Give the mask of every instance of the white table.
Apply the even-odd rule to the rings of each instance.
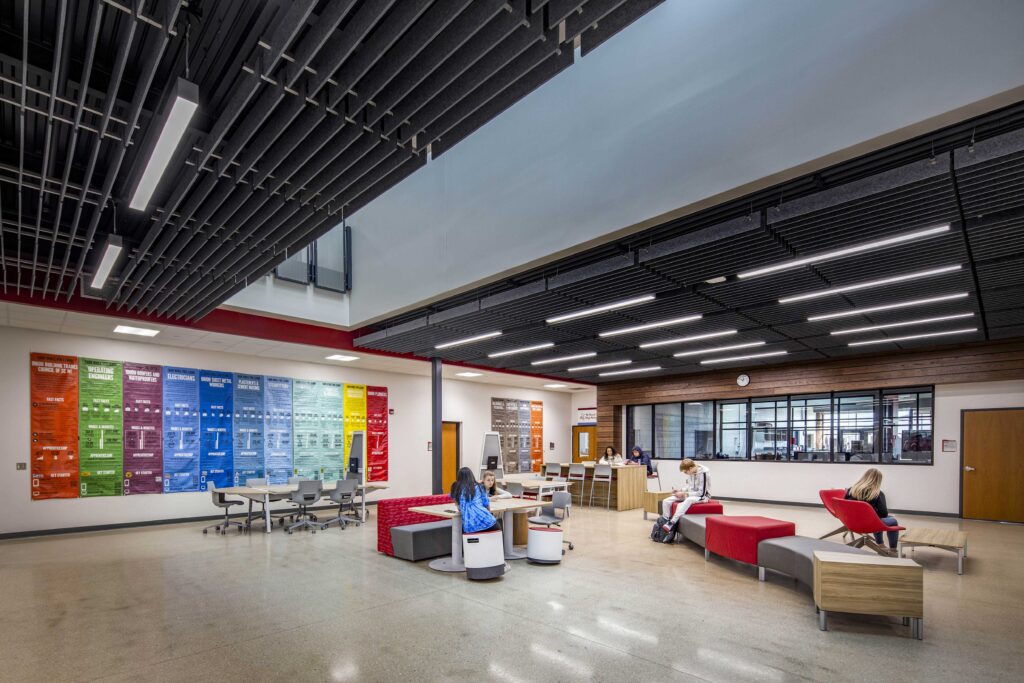
[[[270,533],[272,528],[270,502],[289,498],[292,492],[298,490],[298,484],[286,484],[282,485],[252,486],[237,486],[220,488],[216,491],[229,495],[239,495],[249,500],[250,514],[253,501],[262,503],[264,507],[265,532]],[[366,522],[366,495],[371,491],[387,489],[389,484],[379,482],[373,482],[358,485],[356,491],[361,500],[361,512],[359,521]],[[330,483],[322,487],[322,493],[329,495],[334,489],[336,484]]]
[[[458,506],[454,501],[435,505],[411,507],[410,511],[452,520],[451,533],[451,556],[430,561],[430,569],[447,572],[458,572],[465,571],[462,547],[462,525]],[[536,509],[540,502],[517,498],[494,499],[490,503],[491,513],[502,513],[502,532],[505,560],[526,559],[526,554],[514,550],[512,543],[513,515],[514,510]]]

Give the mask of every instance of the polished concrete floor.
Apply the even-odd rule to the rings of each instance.
[[[914,641],[897,619],[834,615],[828,632],[819,632],[811,597],[779,574],[760,584],[753,568],[720,559],[705,562],[701,550],[689,544],[652,544],[640,511],[620,513],[578,509],[566,527],[576,547],[560,566],[533,566],[520,561],[499,581],[478,583],[376,553],[374,516],[366,527],[306,534],[204,536],[194,524],[0,542],[0,681],[469,681],[868,680],[1020,681],[1024,672],[1024,527],[901,515],[904,526],[958,526],[971,535],[965,576],[956,575],[954,554],[930,549],[917,549],[916,559],[925,566],[925,641]],[[823,511],[811,508],[727,503],[731,514],[761,514],[796,521],[799,533],[816,536],[835,527]]]

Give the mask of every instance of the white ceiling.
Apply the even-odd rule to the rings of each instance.
[[[143,344],[155,344],[331,365],[342,365],[369,370],[426,376],[430,375],[430,364],[423,361],[371,354],[361,350],[353,352],[324,347],[275,341],[138,321],[126,318],[88,314],[51,308],[0,302],[0,325],[44,331],[112,339]],[[446,365],[442,371],[445,379],[539,389],[553,380]],[[156,337],[144,337],[114,333],[113,329],[119,324],[160,330]],[[348,363],[325,360],[326,356],[337,353],[358,356],[358,360]],[[561,382],[568,386],[554,391],[577,391],[590,385]],[[456,377],[456,372],[480,372],[482,376],[471,378]]]

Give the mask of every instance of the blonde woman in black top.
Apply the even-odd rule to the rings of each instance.
[[[894,517],[890,516],[887,507],[885,496],[881,489],[882,474],[877,468],[869,468],[855,484],[846,490],[845,498],[849,500],[857,500],[869,503],[883,523],[889,526],[895,526],[899,523]],[[899,536],[899,531],[886,532],[891,553],[895,553]],[[878,544],[882,545],[882,532],[874,533],[875,540]]]

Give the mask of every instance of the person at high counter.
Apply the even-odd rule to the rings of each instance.
[[[619,465],[624,464],[625,460],[619,452],[612,446],[607,446],[603,455],[599,461],[599,464]]]
[[[630,454],[627,459],[627,463],[642,465],[646,467],[648,476],[649,475],[653,474],[653,470],[650,456],[644,452],[639,445],[635,445],[631,450]]]
[[[896,518],[890,516],[887,507],[885,496],[881,489],[883,475],[877,468],[869,468],[855,484],[846,490],[845,499],[850,500],[857,500],[869,503],[876,513],[881,521],[888,526],[894,526],[898,525]],[[887,531],[890,554],[895,555],[899,537],[899,531]],[[882,533],[877,531],[874,535],[876,543],[882,545]]]
[[[458,471],[456,480],[451,487],[450,497],[458,504],[464,533],[476,533],[484,531],[500,530],[500,526],[490,510],[490,501],[484,486],[477,481],[471,469],[467,467],[463,467]]]

